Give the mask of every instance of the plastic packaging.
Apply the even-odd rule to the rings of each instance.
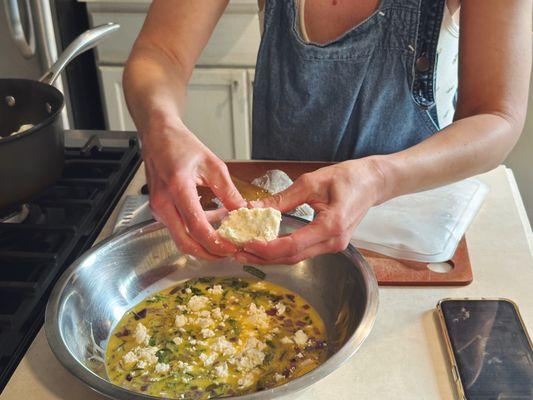
[[[357,247],[373,251],[394,258],[423,262],[442,262],[450,260],[453,256],[461,239],[481,206],[489,187],[477,180],[471,178],[431,190],[402,196],[370,209],[352,235],[352,243]],[[282,171],[272,170],[251,182],[273,193],[283,190],[292,184],[292,180]],[[304,205],[291,214],[310,220],[313,218],[313,211],[308,205]]]
[[[450,260],[453,256],[461,239],[480,208],[489,189],[484,183],[471,178],[432,190],[401,196],[370,209],[354,232],[352,238],[352,243],[357,247],[373,251],[390,257],[423,262],[442,262]]]

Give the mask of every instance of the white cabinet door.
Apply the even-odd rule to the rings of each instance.
[[[184,117],[185,123],[200,139],[205,144],[220,157],[224,159],[250,159],[250,135],[247,71],[243,69],[219,69],[197,68],[192,75],[188,90],[187,105]],[[108,129],[115,130],[136,130],[126,106],[122,86],[123,67],[99,66],[105,101],[105,107]]]

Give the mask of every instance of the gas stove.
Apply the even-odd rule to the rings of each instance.
[[[141,162],[138,143],[133,132],[81,131],[65,131],[65,166],[63,174],[59,181],[36,196],[27,204],[8,210],[0,210],[0,393],[43,322],[45,306],[52,286],[64,269],[83,252],[91,246]]]

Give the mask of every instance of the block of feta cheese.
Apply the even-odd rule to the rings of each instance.
[[[254,240],[269,241],[276,239],[278,235],[281,219],[281,212],[273,208],[243,208],[237,210],[231,211],[228,216],[223,219],[220,226],[217,231],[219,235],[237,245],[241,245]]]

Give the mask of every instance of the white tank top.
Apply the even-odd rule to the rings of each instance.
[[[436,77],[436,83],[435,98],[437,109],[438,122],[441,129],[453,122],[453,118],[455,110],[454,103],[454,99],[458,84],[458,52],[459,26],[457,22],[459,14],[459,8],[455,11],[453,17],[447,5],[445,9],[439,35],[437,50]],[[299,17],[299,30],[300,35],[304,41],[310,42],[305,25],[304,13],[305,5],[305,0],[296,0]],[[259,14],[260,30],[262,35],[264,20],[264,10],[259,10]]]

